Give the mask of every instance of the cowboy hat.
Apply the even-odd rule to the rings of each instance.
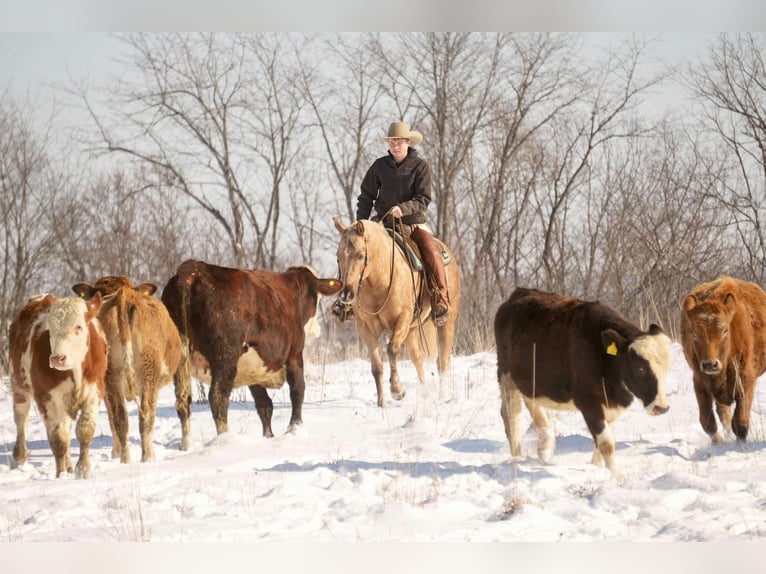
[[[390,124],[387,136],[383,136],[380,138],[384,140],[395,139],[399,139],[404,138],[409,140],[411,146],[415,146],[422,142],[423,136],[419,131],[411,131],[408,124],[404,122],[394,122]]]

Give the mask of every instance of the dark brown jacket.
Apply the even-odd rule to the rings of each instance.
[[[379,220],[394,206],[399,205],[403,215],[402,224],[409,225],[426,222],[425,212],[431,200],[431,173],[428,163],[418,155],[415,149],[409,147],[407,156],[398,166],[390,153],[377,159],[368,170],[362,182],[357,204],[357,219],[368,219]],[[374,206],[375,214],[369,217]]]

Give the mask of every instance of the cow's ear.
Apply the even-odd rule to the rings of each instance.
[[[615,356],[624,351],[625,347],[626,339],[613,329],[607,329],[601,332],[601,338],[603,347],[606,353],[610,355]]]
[[[92,297],[95,290],[90,284],[84,282],[82,283],[78,283],[72,286],[74,293],[83,299],[88,300]]]
[[[98,314],[102,306],[103,300],[102,296],[100,291],[95,291],[92,297],[88,300],[87,305],[88,311],[94,316]]]
[[[150,296],[154,294],[157,290],[157,286],[152,283],[147,282],[139,285],[134,289],[142,294]]]
[[[688,313],[689,312],[696,306],[697,302],[697,301],[694,295],[689,295],[685,298],[683,306],[684,311]]]
[[[343,282],[338,279],[317,279],[317,291],[323,295],[329,296],[335,294],[340,291],[343,287]]]
[[[735,295],[731,292],[726,294],[724,300],[724,304],[727,309],[732,313],[736,310],[736,304],[737,304]]]
[[[652,335],[656,335],[663,334],[664,332],[662,328],[659,325],[652,323],[649,328],[649,334]]]

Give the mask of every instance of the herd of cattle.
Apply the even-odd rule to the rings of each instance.
[[[209,384],[209,404],[218,434],[226,432],[229,395],[234,387],[249,386],[266,437],[272,437],[272,402],[266,390],[288,383],[292,408],[288,431],[301,424],[305,384],[303,354],[305,339],[318,334],[316,315],[319,295],[335,295],[343,286],[338,279],[320,278],[307,266],[295,266],[284,272],[233,269],[191,260],[180,265],[157,299],[151,282],[135,286],[127,276],[106,276],[92,284],[74,284],[75,297],[34,296],[10,326],[10,375],[17,437],[12,460],[17,465],[27,462],[26,427],[32,400],[43,418],[56,464],[56,475],[75,472],[79,478],[90,475],[89,451],[101,399],[105,401],[113,439],[112,456],[129,463],[127,401],[137,401],[143,462],[153,460],[152,434],[160,387],[173,382],[184,451],[190,447],[191,376]],[[494,321],[501,414],[512,457],[520,456],[521,406],[524,401],[538,431],[538,456],[548,462],[556,441],[547,419],[546,408],[580,410],[594,441],[593,461],[615,471],[615,442],[609,426],[636,396],[650,415],[660,415],[670,409],[664,386],[670,367],[669,339],[657,324],[644,331],[602,303],[519,287],[498,309]],[[724,431],[746,440],[756,380],[766,369],[766,294],[758,285],[726,276],[695,287],[683,300],[681,312],[681,344],[691,369],[701,425],[715,443],[724,440],[714,416],[714,407]],[[74,469],[69,452],[71,425],[74,419],[80,450]]]

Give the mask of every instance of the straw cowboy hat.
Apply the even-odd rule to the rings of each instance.
[[[384,140],[404,138],[410,140],[410,145],[415,146],[422,142],[423,136],[419,131],[411,131],[408,124],[404,122],[394,122],[390,124],[387,136],[383,136],[380,138]]]

